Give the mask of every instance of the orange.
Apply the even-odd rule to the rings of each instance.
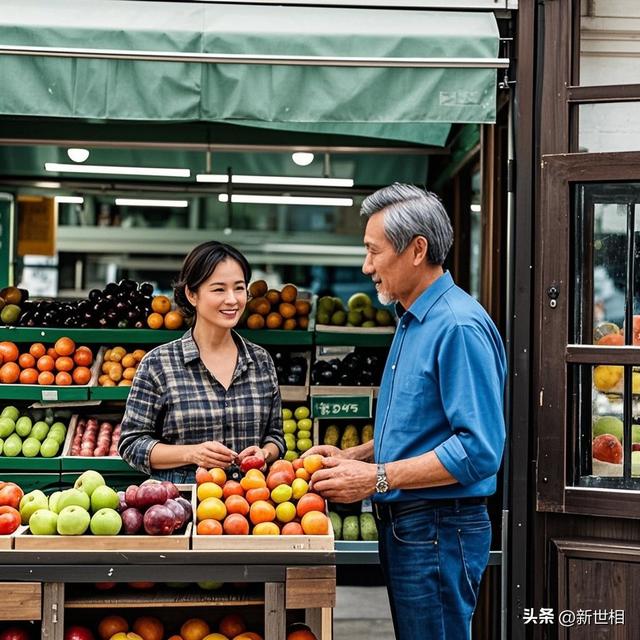
[[[18,359],[18,363],[20,367],[24,369],[36,367],[35,366],[36,359],[29,353],[22,353]]]
[[[164,632],[164,625],[159,619],[151,616],[141,616],[134,621],[132,629],[145,640],[163,640]]]
[[[308,316],[299,316],[297,319],[298,327],[303,330],[307,329],[309,325],[309,320]]]
[[[171,303],[170,299],[166,296],[162,295],[157,295],[152,300],[151,307],[154,312],[164,315],[171,311]]]
[[[255,313],[248,316],[246,323],[247,328],[252,329],[259,329],[263,328],[265,324],[265,320],[263,316]]]
[[[245,516],[239,513],[232,513],[225,518],[223,525],[224,533],[228,535],[249,535],[249,523]]]
[[[284,302],[279,305],[278,310],[281,316],[286,319],[294,317],[296,313],[296,309],[294,305],[289,303]]]
[[[246,631],[236,636],[231,640],[263,640],[263,638],[260,634],[253,632]]]
[[[91,376],[91,370],[84,366],[78,366],[73,370],[72,375],[73,380],[75,384],[82,385],[88,384],[90,380]]]
[[[246,630],[246,625],[242,617],[237,614],[228,614],[221,619],[219,623],[219,629],[220,633],[230,637],[240,634]]]
[[[214,497],[215,498],[221,498],[223,493],[222,487],[212,482],[204,482],[197,487],[197,496],[199,501],[203,501],[208,498]]]
[[[265,485],[265,487],[250,489],[246,492],[246,499],[249,504],[253,504],[255,502],[259,500],[265,501],[269,499],[270,495],[270,491]]]
[[[271,305],[268,299],[264,297],[253,298],[248,304],[247,307],[249,311],[253,314],[258,314],[262,316],[267,316],[271,310]]]
[[[42,371],[38,376],[38,384],[43,385],[50,385],[54,384],[55,378],[54,374],[50,371]]]
[[[20,383],[25,384],[36,384],[38,380],[38,371],[34,368],[25,368],[20,374],[19,379]]]
[[[168,640],[183,640],[183,638],[179,635],[173,635],[169,637]]]
[[[45,355],[46,351],[45,346],[41,343],[33,343],[29,349],[29,353],[36,359],[40,358],[41,356]]]
[[[116,633],[126,633],[129,629],[129,624],[123,617],[116,615],[110,615],[102,618],[98,626],[98,633],[102,640],[108,640]]]
[[[298,630],[294,630],[288,634],[286,640],[317,640],[317,638],[310,630],[306,629],[302,629]]]
[[[198,467],[195,476],[196,480],[196,484],[199,485],[208,482],[212,482],[213,480],[211,473],[207,469],[203,467]]]
[[[280,300],[280,292],[274,289],[269,289],[265,295],[265,297],[269,302],[271,305],[275,305],[279,304]]]
[[[287,330],[292,330],[296,329],[297,325],[297,322],[295,318],[289,318],[284,321],[282,329]]]
[[[221,535],[223,532],[223,528],[220,522],[211,518],[203,520],[197,524],[197,531],[198,535]]]
[[[164,320],[162,315],[158,313],[151,313],[147,319],[147,325],[152,329],[158,329],[162,328],[164,324]]]
[[[194,618],[186,621],[182,626],[180,630],[180,636],[185,640],[203,640],[204,637],[210,633],[210,627],[203,619]]]
[[[238,513],[244,516],[248,514],[250,510],[250,505],[244,497],[237,495],[230,495],[225,501],[225,505],[229,514]]]
[[[69,356],[73,354],[75,350],[75,342],[71,338],[67,337],[60,337],[55,343],[54,348],[57,354],[61,356]]]
[[[279,313],[275,312],[270,312],[266,318],[266,324],[267,328],[272,329],[278,329],[282,326],[283,322],[283,317]]]
[[[18,381],[20,374],[20,367],[14,361],[10,361],[4,363],[0,369],[0,382],[7,384],[12,384]]]
[[[76,351],[73,357],[75,364],[82,366],[87,367],[91,365],[93,361],[93,355],[91,351],[86,347],[79,347]]]
[[[217,467],[209,470],[211,477],[211,481],[223,487],[227,480],[226,473],[224,469]]]
[[[275,519],[276,515],[275,509],[272,504],[264,500],[258,500],[251,505],[250,510],[250,516],[251,522],[255,525],[264,522],[271,522]]]
[[[5,363],[10,362],[14,362],[18,359],[19,355],[19,351],[17,346],[13,342],[7,341],[2,341],[0,344],[0,355]]]
[[[54,347],[51,347],[47,349],[46,354],[54,360],[56,360],[59,355],[56,351]]]
[[[262,522],[255,525],[252,532],[253,535],[280,535],[280,530],[277,524],[273,522]]]
[[[72,370],[74,367],[74,363],[73,359],[67,356],[62,356],[57,358],[55,362],[55,368],[59,371],[63,371],[67,372]]]
[[[253,298],[261,297],[267,292],[268,288],[266,281],[262,280],[257,280],[250,284],[248,288],[249,295]]]
[[[303,535],[304,532],[299,522],[289,522],[283,526],[281,533],[283,535]]]
[[[198,522],[199,521],[210,518],[221,521],[225,518],[227,512],[224,503],[219,498],[213,497],[209,497],[202,501],[198,506],[196,512]]]
[[[310,312],[311,308],[310,303],[306,300],[296,300],[295,304],[297,316],[308,316]]]
[[[227,480],[223,486],[223,499],[227,499],[231,495],[239,495],[244,496],[244,490],[241,485],[241,484],[233,480]]]
[[[280,299],[285,303],[293,303],[296,299],[298,291],[294,284],[286,284],[282,289],[280,293]]]
[[[38,359],[37,363],[37,367],[39,371],[52,371],[55,366],[55,362],[53,358],[49,355],[44,355]]]
[[[303,465],[305,470],[310,474],[312,474],[323,467],[323,457],[318,454],[311,454],[313,455],[306,456],[303,460]]]
[[[62,371],[57,373],[55,377],[55,384],[61,386],[66,386],[71,385],[73,381],[72,377],[67,371]]]
[[[315,511],[324,512],[326,507],[324,498],[315,493],[306,493],[298,500],[297,507],[297,515],[302,518],[305,514],[311,511]]]
[[[184,318],[182,314],[178,311],[169,311],[164,317],[164,325],[166,329],[173,330],[177,330],[182,327],[184,322]]]
[[[312,535],[327,535],[329,530],[329,519],[325,514],[319,511],[309,511],[301,518],[301,526],[305,534]]]

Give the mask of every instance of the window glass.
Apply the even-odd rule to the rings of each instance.
[[[582,104],[577,107],[579,121],[578,128],[578,136],[579,152],[612,152],[635,151],[640,150],[640,102],[615,102],[603,104]],[[640,60],[637,67],[640,68]]]

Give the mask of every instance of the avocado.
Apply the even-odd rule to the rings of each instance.
[[[342,539],[346,541],[357,541],[359,538],[359,517],[355,515],[351,515],[346,517],[343,521],[342,526]]]
[[[361,513],[359,518],[360,534],[363,541],[376,541],[378,538],[377,528],[372,513]]]
[[[342,536],[342,520],[340,516],[334,511],[330,511],[329,515],[334,533],[335,540],[340,540]]]

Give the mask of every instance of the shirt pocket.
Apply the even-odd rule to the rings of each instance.
[[[420,431],[424,430],[425,412],[425,396],[427,381],[425,375],[407,374],[398,373],[395,379],[389,414],[389,423],[392,428],[404,432]]]

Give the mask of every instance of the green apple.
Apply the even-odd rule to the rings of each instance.
[[[311,437],[311,432],[308,430],[299,430],[297,434],[297,438],[300,439],[310,439]]]
[[[57,514],[60,510],[58,505],[59,503],[59,499],[62,493],[61,491],[56,491],[49,496],[48,505],[49,509]]]
[[[90,498],[85,492],[75,488],[71,488],[66,490],[62,491],[57,503],[58,513],[59,513],[67,507],[72,506],[78,506],[88,511],[90,507]]]
[[[24,438],[29,436],[32,428],[32,423],[31,419],[27,416],[22,416],[16,421],[15,425],[15,429],[17,434]]]
[[[57,532],[61,535],[80,535],[84,534],[90,525],[91,517],[86,509],[76,505],[65,506],[59,513],[57,520]]]
[[[97,487],[105,485],[105,481],[101,474],[93,470],[88,470],[81,474],[74,484],[74,488],[85,492],[90,497],[93,492]]]
[[[21,521],[23,525],[28,524],[31,516],[39,509],[48,509],[48,497],[40,490],[36,489],[24,495],[21,499],[19,505],[19,510],[21,517]]]
[[[303,439],[298,439],[297,442],[297,448],[300,452],[304,452],[311,448],[313,444],[310,438],[305,438]]]
[[[293,414],[292,414],[291,410],[287,408],[283,408],[282,411],[282,416],[283,420],[286,420],[291,419]]]
[[[114,509],[108,508],[102,508],[95,512],[90,521],[90,530],[95,535],[116,535],[120,532],[122,525],[122,520],[120,515]]]
[[[298,421],[297,426],[299,431],[300,430],[304,430],[311,431],[312,427],[312,421],[308,418],[303,418],[299,420]]]
[[[299,456],[298,452],[296,451],[291,450],[287,450],[284,455],[284,459],[288,461],[292,461],[298,458]]]
[[[117,492],[111,488],[105,485],[97,487],[92,493],[90,499],[92,512],[95,513],[103,509],[109,509],[114,510],[118,508],[120,501]]]
[[[4,441],[3,450],[3,455],[9,457],[16,457],[21,453],[22,449],[22,440],[17,434],[13,433]]]
[[[614,416],[599,416],[594,423],[592,430],[592,434],[594,438],[603,434],[610,434],[616,437],[621,443],[623,439],[623,421]]]
[[[1,418],[7,417],[13,421],[17,421],[20,415],[19,409],[11,405],[5,407],[0,415]]]
[[[632,451],[631,458],[631,467],[632,465],[631,473],[632,477],[636,477],[640,476],[640,451]]]
[[[66,427],[61,423],[54,423],[48,433],[48,438],[52,438],[58,441],[61,446],[64,442],[66,437]]]
[[[46,422],[42,421],[37,421],[33,426],[30,435],[36,438],[41,441],[45,439],[47,435],[49,430],[49,426]]]
[[[5,416],[0,418],[0,437],[5,438],[9,437],[15,430],[15,424],[14,420],[10,418]]]
[[[2,454],[4,443],[4,439],[2,438],[0,438],[0,455]]]
[[[51,437],[46,437],[42,443],[40,449],[40,453],[42,457],[49,458],[56,456],[59,450],[60,444],[57,440]]]
[[[310,411],[308,407],[304,406],[300,406],[295,409],[294,414],[296,420],[306,419],[310,416]]]
[[[288,433],[294,433],[297,429],[297,425],[296,421],[292,419],[288,419],[283,421],[283,431],[285,434]]]
[[[55,535],[57,532],[57,524],[58,514],[48,509],[40,509],[32,515],[29,521],[29,529],[33,535]]]
[[[31,458],[37,456],[40,452],[41,444],[39,440],[35,438],[31,437],[27,437],[22,444],[22,453],[24,457]]]
[[[210,581],[203,581],[196,583],[200,588],[204,590],[215,590],[219,589],[223,586],[224,582]]]
[[[284,433],[284,439],[288,450],[294,450],[296,446],[296,439],[294,435],[289,433]]]

